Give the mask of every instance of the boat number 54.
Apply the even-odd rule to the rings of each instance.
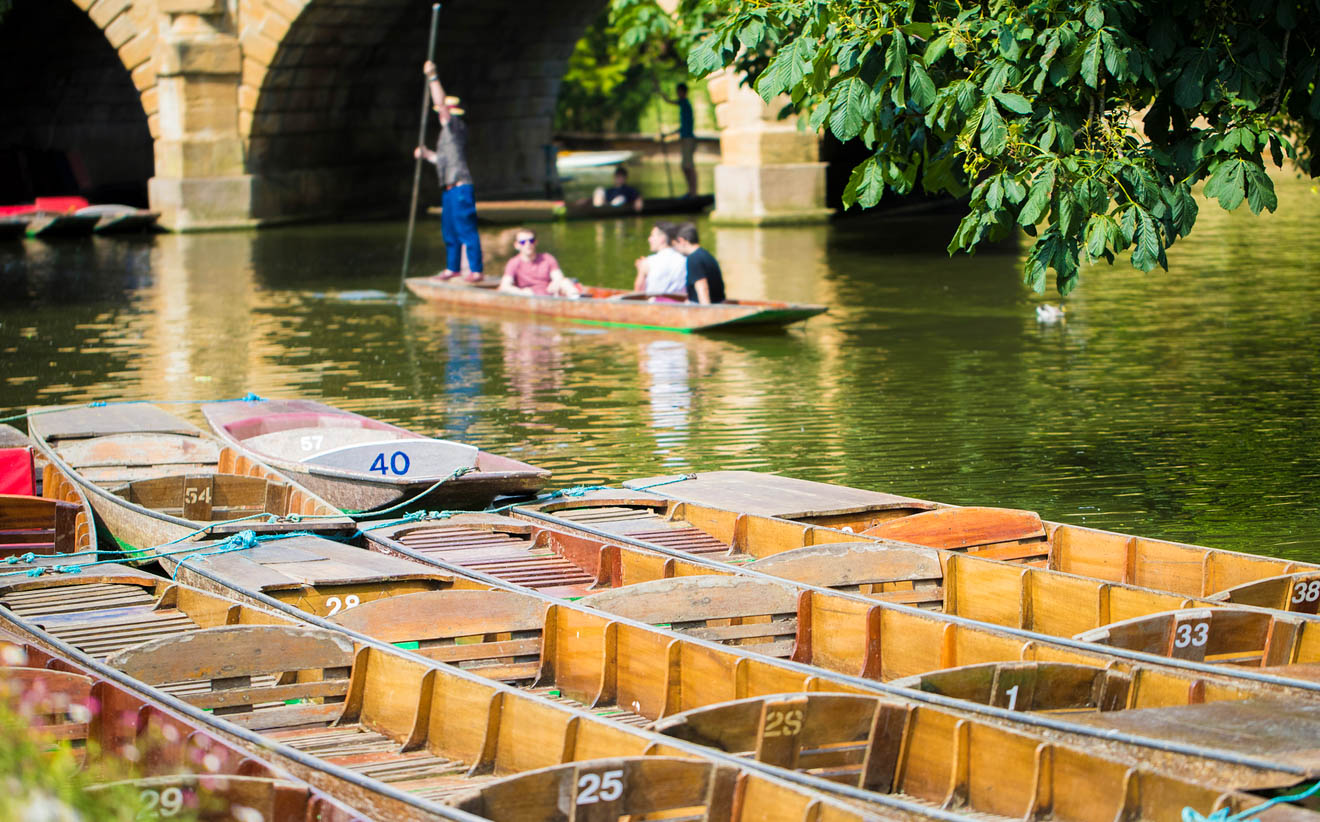
[[[1320,599],[1320,579],[1312,580],[1308,583],[1304,581],[1297,584],[1294,589],[1293,595],[1290,602],[1294,604],[1299,604],[1315,602]]]
[[[1207,644],[1210,624],[1205,622],[1183,624],[1178,625],[1174,642],[1174,646],[1178,648],[1185,648],[1191,646],[1201,647]]]
[[[387,466],[385,453],[378,453],[368,470],[385,475],[392,473],[399,476],[406,475],[410,467],[410,460],[407,454],[401,451],[396,451],[389,458]]]
[[[617,800],[622,796],[624,787],[623,780],[624,771],[620,769],[605,771],[601,773],[587,773],[580,776],[577,784],[578,792],[576,800],[576,805],[586,805]]]

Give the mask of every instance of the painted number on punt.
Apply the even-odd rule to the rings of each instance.
[[[210,502],[212,498],[212,491],[210,487],[205,487],[201,488],[189,488],[185,489],[185,503],[192,504],[202,502]]]
[[[1320,599],[1320,578],[1307,583],[1303,581],[1295,586],[1292,598],[1290,600],[1292,604],[1298,604],[1313,603]]]
[[[1004,693],[1008,698],[1007,710],[1015,710],[1016,702],[1018,697],[1020,686],[1015,684],[1013,687],[1006,689]]]
[[[1185,623],[1178,626],[1175,637],[1174,646],[1178,648],[1185,648],[1190,646],[1201,647],[1208,643],[1209,622],[1200,622],[1198,623]]]
[[[305,435],[300,438],[300,446],[302,451],[312,451],[319,450],[322,446],[324,438],[323,435]]]
[[[790,737],[798,735],[802,727],[803,712],[799,710],[790,710],[786,711],[771,711],[767,713],[763,737]]]
[[[361,604],[359,596],[350,594],[346,596],[343,600],[336,596],[329,597],[326,601],[326,605],[330,608],[328,615],[332,616],[343,610],[348,610]]]
[[[410,460],[407,454],[401,451],[395,451],[389,458],[387,465],[385,453],[379,453],[371,464],[370,471],[387,475],[391,473],[399,476],[406,475],[410,467]]]
[[[170,817],[175,815],[182,809],[184,802],[184,793],[179,787],[169,787],[162,790],[145,789],[140,792],[140,801],[144,804],[148,817],[157,814],[162,817]]]
[[[586,805],[617,800],[622,796],[624,787],[623,780],[624,771],[620,769],[605,771],[601,773],[587,773],[580,776],[577,784],[578,792],[576,800],[576,805]]]

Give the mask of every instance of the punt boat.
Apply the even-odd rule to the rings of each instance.
[[[20,239],[25,235],[27,226],[27,220],[16,216],[0,216],[0,241],[7,240],[16,240]]]
[[[124,234],[149,232],[156,227],[160,213],[121,204],[98,204],[85,206],[73,212],[75,216],[91,216],[97,219],[92,232],[99,234]]]
[[[204,721],[209,734],[253,752],[373,819],[478,819],[457,805],[474,809],[489,784],[494,809],[501,779],[571,764],[580,770],[576,793],[568,804],[556,794],[550,807],[522,806],[520,818],[554,818],[554,807],[602,804],[567,817],[594,820],[592,813],[646,813],[648,796],[682,789],[663,777],[665,757],[697,757],[734,770],[733,792],[744,816],[714,814],[710,819],[739,818],[792,822],[886,818],[949,822],[967,818],[900,797],[856,792],[847,803],[831,798],[832,782],[753,763],[603,718],[362,637],[305,625],[283,624],[283,617],[164,580],[154,583],[159,594],[133,605],[106,608],[107,587],[126,586],[144,595],[153,585],[145,574],[110,568],[97,579],[49,578],[7,583],[0,596],[0,627],[127,685],[150,702]],[[1201,807],[1241,807],[1252,799],[1234,788],[1218,786],[1186,794]],[[1187,785],[1172,777],[1133,768],[1133,777],[1145,784]],[[593,765],[593,761],[657,757],[657,767],[625,765]],[[144,619],[173,620],[175,628],[152,635],[140,631]],[[1262,771],[1243,783],[1288,779],[1286,772],[1268,778]],[[593,788],[587,774],[599,774]]]
[[[741,515],[787,519],[803,526],[803,544],[878,538],[1026,563],[1077,575],[1193,597],[1314,614],[1320,606],[1320,565],[1124,534],[1042,520],[1035,512],[1008,509],[958,506],[756,472],[730,471],[634,480],[623,485],[694,505],[715,520],[723,510],[723,521],[717,525],[731,542],[742,538],[734,530]],[[833,529],[853,536],[826,535],[819,529]]]
[[[431,303],[488,311],[542,315],[552,318],[599,326],[656,329],[687,333],[731,330],[779,328],[825,312],[826,306],[794,304],[774,301],[729,300],[724,303],[706,305],[683,302],[650,301],[648,295],[617,289],[587,287],[585,296],[577,299],[559,297],[512,294],[498,291],[498,280],[490,278],[476,284],[427,278],[408,278],[405,283],[413,294]]]
[[[217,435],[230,446],[288,475],[329,502],[345,510],[362,511],[383,508],[432,490],[423,498],[413,501],[417,507],[480,509],[500,495],[530,495],[542,489],[550,477],[549,471],[456,442],[426,437],[403,428],[310,400],[254,400],[204,404],[201,411]]]
[[[0,633],[0,700],[27,717],[38,739],[65,742],[83,767],[116,780],[91,784],[93,792],[129,788],[163,818],[185,813],[205,822],[244,819],[239,808],[255,810],[261,819],[313,822],[346,822],[364,819],[340,803],[220,739],[195,719],[154,702],[122,685],[119,677],[78,664],[8,634]]]
[[[302,530],[323,531],[352,531],[352,520],[335,507],[274,470],[211,437],[193,425],[152,405],[135,403],[115,406],[31,409],[28,430],[41,454],[88,498],[93,509],[121,545],[138,550],[205,534],[221,535],[249,529],[267,533]]]
[[[681,214],[699,214],[714,205],[714,195],[702,195],[694,197],[645,197],[641,209],[605,205],[597,206],[590,201],[572,202],[561,200],[479,200],[476,205],[478,222],[490,224],[516,225],[532,222],[546,222],[562,220],[609,219],[632,217],[648,217]],[[440,207],[433,207],[427,211],[438,215],[441,211]]]

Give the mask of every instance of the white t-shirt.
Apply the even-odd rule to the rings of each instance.
[[[680,253],[672,248],[666,248],[648,257],[648,272],[645,285],[647,294],[655,294],[686,293],[686,258]]]

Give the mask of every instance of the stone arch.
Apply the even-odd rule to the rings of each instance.
[[[239,129],[247,150],[246,167],[254,179],[254,217],[357,213],[378,208],[398,213],[406,202],[421,93],[420,63],[425,52],[430,5],[422,0],[238,0],[237,31],[243,53]],[[540,194],[546,177],[544,145],[549,142],[559,84],[576,41],[607,0],[560,0],[533,4],[520,0],[452,0],[442,10],[436,59],[448,92],[463,96],[469,127],[469,158],[481,197]]]
[[[157,16],[154,0],[45,0],[16,3],[0,24],[0,99],[4,99],[5,117],[0,119],[0,202],[12,202],[40,194],[81,193],[93,200],[125,201],[146,206],[146,182],[153,174],[155,137],[158,129],[158,103],[153,55],[157,39]]]

